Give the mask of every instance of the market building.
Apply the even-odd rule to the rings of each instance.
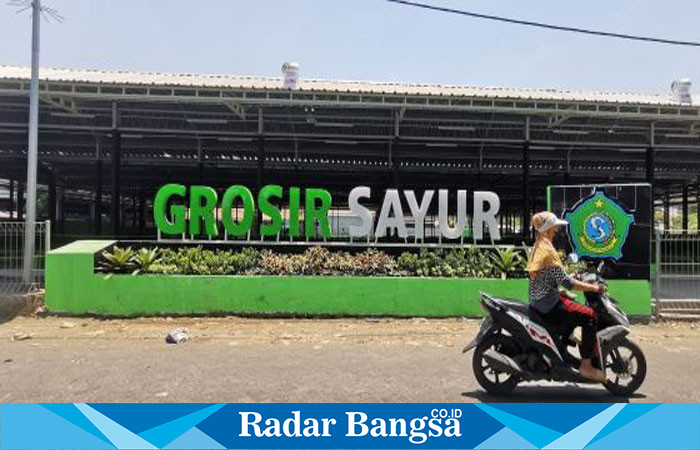
[[[248,186],[254,192],[266,184],[322,188],[342,200],[356,186],[368,186],[374,191],[439,189],[496,192],[500,198],[500,235],[505,243],[527,242],[531,212],[545,208],[545,187],[556,184],[652,183],[655,206],[663,222],[656,225],[669,229],[670,208],[681,211],[683,228],[688,229],[688,219],[700,199],[700,100],[684,92],[653,94],[586,92],[545,89],[517,89],[355,81],[296,79],[218,75],[170,74],[46,68],[40,70],[39,185],[39,218],[51,220],[56,243],[97,236],[127,239],[154,239],[153,200],[158,188],[167,183],[210,186],[222,192],[233,183]],[[0,218],[15,220],[23,218],[30,68],[0,65]],[[334,203],[331,215],[336,239],[346,239],[347,205]],[[425,234],[438,240],[433,209]]]

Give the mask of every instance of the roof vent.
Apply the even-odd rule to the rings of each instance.
[[[692,80],[685,78],[676,80],[672,83],[671,88],[673,94],[674,100],[683,105],[692,105],[692,98],[691,94]]]
[[[289,90],[295,90],[297,87],[299,77],[299,73],[300,67],[298,63],[294,62],[285,62],[282,67],[282,72],[284,75],[284,81],[283,88]]]

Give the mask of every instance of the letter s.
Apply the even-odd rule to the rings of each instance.
[[[351,237],[363,237],[368,236],[372,233],[373,219],[370,210],[359,203],[359,199],[364,198],[369,198],[371,194],[371,188],[364,186],[360,186],[353,188],[349,195],[348,202],[350,210],[355,214],[357,214],[361,220],[361,225],[350,225],[349,229]]]
[[[441,425],[441,420],[439,419],[434,419],[436,418],[429,420],[428,425],[430,429],[429,436],[432,437],[439,437],[442,435],[443,431]]]

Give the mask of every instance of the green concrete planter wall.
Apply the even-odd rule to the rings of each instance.
[[[482,316],[478,300],[480,290],[496,296],[526,299],[528,284],[526,279],[476,279],[393,277],[255,276],[107,275],[94,273],[94,254],[112,244],[112,241],[79,241],[48,253],[46,268],[46,304],[50,311],[73,314],[92,314],[119,316],[211,314],[258,314],[283,315],[423,316],[427,317]],[[619,280],[612,282],[610,288],[629,315],[646,316],[651,313],[649,282]]]

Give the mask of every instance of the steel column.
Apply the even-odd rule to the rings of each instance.
[[[397,137],[388,142],[388,184],[387,182],[389,188],[399,188],[399,176],[398,165],[396,155],[398,152],[399,142],[399,138]]]
[[[23,218],[24,191],[24,184],[19,179],[17,182],[17,193],[16,214],[17,220],[22,220]]]
[[[654,196],[654,185],[655,179],[654,175],[655,171],[655,148],[650,147],[646,149],[646,180],[651,186],[651,197],[653,202]]]
[[[131,223],[132,233],[136,235],[138,228],[138,193],[134,192],[131,197],[132,208],[131,213]]]
[[[258,150],[257,181],[256,179],[257,187],[257,191],[254,195],[258,196],[264,184],[265,156],[264,124],[263,119],[263,112],[262,108],[258,108]],[[258,233],[263,220],[263,214],[256,207],[255,222],[256,226],[255,229]]]
[[[11,220],[14,219],[14,180],[10,179],[9,182],[9,207],[8,205],[9,216]]]
[[[67,188],[63,185],[58,191],[58,214],[57,212],[58,220],[58,229],[61,233],[65,233],[65,220],[66,198],[66,192]]]
[[[684,184],[682,194],[682,229],[687,232],[689,225],[689,206],[688,202],[689,198],[689,188],[690,188],[689,184]]]
[[[138,194],[139,198],[139,205],[138,218],[139,216],[138,225],[138,231],[141,236],[145,233],[146,213],[146,198],[144,190],[140,189]]]
[[[56,228],[56,219],[57,201],[56,182],[54,174],[50,172],[49,176],[48,193],[48,218],[50,222],[52,229],[55,230]]]
[[[700,184],[699,184],[697,185],[696,186],[696,223],[697,231],[699,231],[700,233]]]
[[[523,233],[525,240],[529,239],[530,223],[531,196],[530,189],[530,118],[526,116],[525,127],[525,139],[522,150],[522,162],[523,194]]]
[[[664,199],[663,208],[663,212],[664,230],[666,231],[670,229],[670,198],[668,193],[666,193]]]
[[[103,163],[101,159],[96,160],[95,183],[94,214],[93,221],[94,233],[98,235],[102,234],[102,208],[103,196],[102,192],[103,180]]]
[[[113,132],[113,144],[111,154],[111,212],[110,216],[112,235],[116,237],[120,236],[120,228],[121,198],[120,194],[121,188],[120,183],[121,167],[121,135],[120,131],[115,129]]]
[[[201,186],[204,182],[204,153],[201,140],[198,136],[197,141],[197,160],[198,182]]]
[[[397,159],[397,154],[399,153],[400,139],[400,125],[401,117],[398,111],[394,113],[394,126],[393,139],[390,140],[388,144],[388,161],[390,173],[390,187],[395,188],[399,188],[399,177]]]

